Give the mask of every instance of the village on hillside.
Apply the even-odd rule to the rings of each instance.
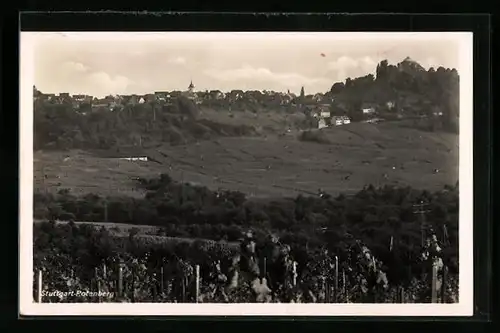
[[[148,94],[110,95],[103,98],[82,94],[72,95],[66,92],[54,93],[43,93],[33,86],[34,103],[71,105],[74,111],[82,115],[86,115],[98,111],[119,111],[131,106],[147,105],[154,109],[158,107],[168,112],[169,108],[173,108],[176,100],[183,96],[190,100],[199,110],[208,109],[231,112],[246,111],[257,113],[263,110],[283,111],[287,113],[304,113],[311,121],[311,127],[320,129],[332,126],[346,125],[352,122],[368,122],[373,123],[388,119],[395,120],[405,118],[448,118],[446,114],[452,118],[457,114],[456,97],[452,97],[458,82],[458,75],[455,69],[431,68],[427,71],[419,64],[408,57],[396,65],[390,65],[384,60],[377,66],[376,75],[370,74],[354,79],[348,78],[343,82],[337,82],[325,93],[306,94],[303,85],[298,96],[290,91],[280,92],[265,90],[232,90],[228,92],[217,90],[197,91],[192,80],[184,91],[156,91]],[[451,88],[443,97],[436,94],[440,86],[446,83]]]
[[[167,107],[171,106],[175,99],[184,95],[200,108],[206,107],[218,109],[225,106],[229,112],[241,105],[246,105],[250,104],[284,109],[293,112],[303,110],[307,115],[316,120],[315,125],[320,129],[331,126],[349,124],[352,120],[345,114],[334,115],[331,110],[337,105],[339,109],[343,106],[338,106],[333,98],[327,94],[317,93],[313,95],[305,95],[302,87],[302,94],[298,96],[289,91],[285,93],[272,91],[249,91],[235,90],[225,93],[218,90],[196,91],[192,80],[186,91],[159,91],[149,94],[139,95],[135,94],[129,95],[110,95],[102,98],[81,94],[70,95],[69,93],[49,94],[43,93],[34,88],[34,100],[46,103],[57,104],[71,104],[74,110],[83,115],[87,115],[91,112],[103,109],[114,111],[122,110],[125,106],[131,106],[145,104]],[[361,111],[367,116],[375,114],[375,107],[367,104]],[[373,121],[371,116],[367,121]]]

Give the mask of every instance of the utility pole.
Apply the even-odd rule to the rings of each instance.
[[[197,303],[199,302],[200,284],[200,267],[201,266],[197,265],[195,267],[195,302]]]
[[[47,189],[45,185],[45,179],[46,175],[45,172],[45,168],[46,167],[42,166],[42,176],[41,180],[43,192],[44,190],[46,194],[47,193]]]
[[[445,246],[449,246],[450,244],[448,232],[446,223],[444,224],[443,225],[443,243]]]
[[[424,246],[425,232],[425,231],[427,227],[426,222],[426,218],[425,214],[430,211],[425,208],[428,206],[428,203],[424,203],[422,199],[419,204],[415,204],[413,205],[414,209],[413,213],[415,214],[419,214],[420,215],[420,219],[421,239],[421,244],[422,248]]]
[[[185,192],[184,191],[185,187],[184,180],[184,172],[182,169],[181,174],[181,201],[180,199],[181,206],[184,202],[184,196]]]
[[[107,198],[105,198],[104,201],[104,221],[107,222],[108,222],[108,205]]]

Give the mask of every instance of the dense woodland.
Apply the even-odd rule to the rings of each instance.
[[[408,59],[396,65],[391,65],[385,60],[378,64],[375,76],[371,74],[354,79],[349,78],[344,82],[335,83],[329,93],[334,96],[340,101],[351,105],[355,105],[366,101],[370,103],[381,105],[389,101],[395,102],[397,110],[403,113],[417,115],[430,115],[437,110],[443,112],[445,126],[454,131],[459,130],[457,121],[459,116],[459,76],[456,69],[448,69],[441,67],[437,69],[431,68],[427,71],[417,63]]]

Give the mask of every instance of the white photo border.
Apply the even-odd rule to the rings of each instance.
[[[20,162],[20,184],[19,211],[20,221],[19,250],[19,310],[21,315],[45,315],[64,316],[68,315],[133,316],[381,316],[472,316],[474,307],[473,290],[473,100],[473,32],[467,32],[316,32],[128,32],[20,32],[20,146],[19,150]],[[143,303],[36,303],[32,297],[33,275],[33,96],[34,74],[34,43],[43,38],[49,38],[55,34],[71,38],[91,40],[110,38],[126,40],[156,38],[164,34],[185,39],[195,35],[206,34],[216,34],[218,38],[238,33],[243,34],[258,34],[264,37],[296,38],[302,35],[311,37],[329,34],[337,40],[382,39],[400,38],[404,34],[406,39],[424,42],[431,39],[441,39],[448,38],[456,41],[460,47],[460,59],[458,71],[460,76],[459,184],[459,261],[460,265],[459,278],[459,303],[453,304],[263,304],[244,303],[238,304]]]

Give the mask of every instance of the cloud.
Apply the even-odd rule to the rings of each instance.
[[[245,63],[241,68],[225,70],[212,69],[208,69],[204,71],[205,74],[213,78],[221,81],[232,82],[243,81],[241,80],[253,81],[277,83],[286,86],[296,86],[316,84],[324,82],[326,78],[311,78],[295,73],[277,73],[262,67],[253,67]]]
[[[68,61],[66,62],[64,62],[61,67],[62,71],[68,74],[72,74],[70,73],[75,72],[81,73],[86,72],[90,69],[88,67],[83,64],[78,62]]]
[[[105,72],[101,71],[92,73],[84,79],[84,85],[87,89],[91,89],[97,93],[103,91],[115,92],[119,92],[124,93],[134,82],[134,81],[124,76],[119,75],[113,76]]]
[[[424,60],[419,62],[420,61],[417,61],[421,66],[428,70],[430,67],[434,67],[434,69],[436,69],[441,66],[440,65],[438,61],[434,58],[433,57],[429,57]]]
[[[348,56],[343,56],[333,61],[329,62],[327,66],[328,70],[332,71],[336,73],[337,79],[342,81],[349,77],[357,77],[366,75],[370,73],[374,73],[379,59],[374,59],[368,56],[356,58],[346,57]]]
[[[177,58],[173,58],[169,60],[169,63],[178,65],[182,65],[186,64],[186,59],[182,57],[175,57]]]
[[[135,82],[126,76],[120,75],[114,75],[105,71],[97,71],[82,63],[73,61],[67,61],[56,67],[53,71],[43,71],[42,76],[46,82],[45,86],[51,91],[60,92],[61,88],[56,88],[64,81],[64,88],[61,90],[72,93],[85,93],[97,96],[102,96],[111,93],[125,93],[128,89],[132,88]]]

